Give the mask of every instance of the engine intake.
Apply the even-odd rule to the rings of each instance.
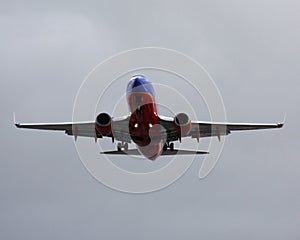
[[[112,123],[110,115],[106,113],[100,113],[96,118],[95,124],[95,128],[97,132],[103,136],[107,136],[111,134],[112,128]]]
[[[188,115],[184,113],[180,113],[175,116],[174,121],[175,128],[176,128],[179,134],[179,138],[187,136],[190,132],[192,128],[192,124],[190,120],[189,119]]]

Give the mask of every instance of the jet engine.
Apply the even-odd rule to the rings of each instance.
[[[179,134],[179,138],[187,136],[190,132],[192,128],[192,124],[187,114],[183,113],[178,113],[174,118],[174,123],[175,127],[177,130]]]
[[[97,132],[103,136],[107,136],[111,134],[112,128],[112,123],[110,115],[106,113],[100,113],[96,118],[95,124],[95,128]]]

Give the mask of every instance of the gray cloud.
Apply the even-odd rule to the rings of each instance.
[[[165,239],[201,238],[212,239],[268,239],[299,239],[299,163],[298,158],[299,140],[298,121],[300,114],[298,105],[300,101],[299,69],[299,12],[300,4],[295,1],[233,1],[163,2],[155,1],[90,1],[82,3],[71,1],[48,3],[36,1],[1,3],[0,20],[0,70],[1,144],[0,181],[1,199],[0,239],[62,239],[103,238],[118,239],[122,238]],[[12,112],[16,110],[19,121],[71,121],[73,101],[80,85],[86,74],[102,60],[120,51],[141,46],[160,46],[176,49],[189,55],[204,65],[214,78],[222,94],[230,121],[269,122],[281,120],[286,111],[287,123],[284,130],[233,134],[227,138],[224,150],[216,168],[207,178],[201,181],[197,179],[201,158],[197,160],[181,179],[165,190],[145,195],[130,195],[112,191],[94,180],[80,162],[71,139],[59,133],[27,131],[16,130],[12,124]]]

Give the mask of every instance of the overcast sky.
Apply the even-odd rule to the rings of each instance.
[[[300,239],[300,164],[299,159],[300,77],[300,5],[298,1],[255,0],[251,1],[218,1],[96,1],[48,1],[0,1],[0,104],[1,110],[0,213],[0,239],[11,239],[189,239]],[[73,102],[80,84],[91,69],[101,61],[121,51],[143,46],[156,46],[176,49],[192,57],[206,67],[221,91],[227,111],[227,120],[237,122],[279,122],[287,112],[286,126],[281,130],[235,133],[227,137],[224,149],[216,168],[206,179],[200,181],[197,177],[202,158],[196,161],[182,178],[168,188],[154,193],[141,195],[124,194],[110,189],[98,182],[86,171],[77,154],[72,138],[56,132],[28,131],[17,130],[13,125],[12,112],[16,112],[18,121],[31,122],[71,121]]]

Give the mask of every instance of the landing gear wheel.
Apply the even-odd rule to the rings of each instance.
[[[169,147],[170,149],[170,151],[174,151],[174,143],[170,143]]]
[[[128,151],[128,143],[125,143],[124,146],[124,151]]]
[[[128,143],[120,143],[120,141],[117,145],[117,150],[120,151],[128,151]]]
[[[118,143],[117,146],[117,151],[121,151],[121,143]]]
[[[170,151],[174,151],[174,143],[172,143],[166,142],[163,147],[163,151],[167,151],[169,148]]]
[[[167,151],[168,147],[167,143],[165,143],[163,147],[163,151]]]

